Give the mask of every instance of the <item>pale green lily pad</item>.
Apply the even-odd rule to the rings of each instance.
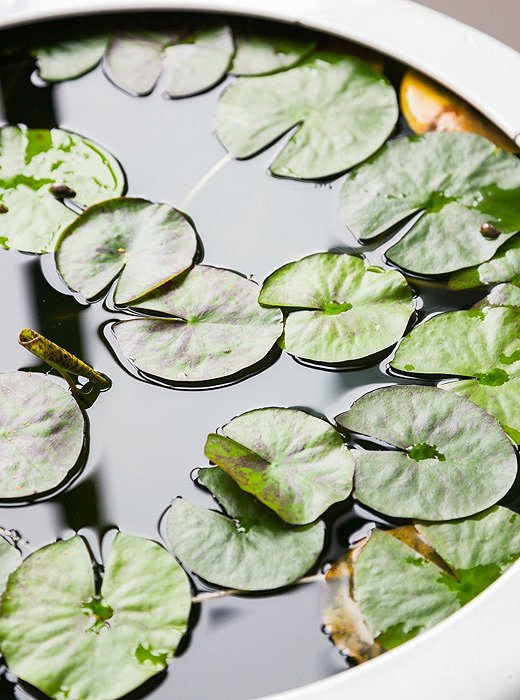
[[[503,282],[510,282],[520,287],[520,236],[515,236],[499,249],[491,259],[471,268],[461,270],[451,275],[448,285],[453,290],[472,288]]]
[[[520,307],[520,287],[509,283],[505,283],[503,284],[499,284],[492,289],[488,295],[474,306],[473,308],[483,308],[489,306]]]
[[[289,526],[253,497],[241,490],[231,478],[218,468],[200,469],[199,479],[204,486],[210,490],[227,515],[210,510],[182,499],[175,499],[168,516],[167,527],[168,539],[176,555],[184,566],[200,577],[216,585],[243,590],[267,590],[289,585],[307,573],[316,563],[324,544],[325,529],[322,521],[303,527]]]
[[[224,77],[231,62],[234,51],[233,37],[227,24],[196,28],[193,32],[181,27],[177,32],[126,32],[112,35],[106,51],[104,66],[106,74],[112,82],[123,90],[133,95],[143,96],[152,92],[165,67],[168,71],[166,93],[172,97],[184,97],[204,91],[212,87]]]
[[[401,338],[414,311],[413,295],[404,277],[398,271],[386,271],[378,267],[370,267],[364,259],[345,254],[319,253],[283,266],[268,277],[263,286],[259,298],[260,304],[285,308],[290,311],[286,319],[282,347],[291,354],[314,361],[329,363],[351,362],[365,358],[385,350]]]
[[[435,525],[417,525],[419,534],[426,540],[450,567],[451,571],[441,567],[396,537],[390,532],[374,531],[360,553],[354,569],[354,589],[356,598],[370,629],[385,648],[390,649],[404,642],[449,616],[476,596],[500,576],[520,555],[520,516],[505,508],[494,507],[474,517]]]
[[[331,505],[348,497],[352,488],[354,460],[338,432],[326,422],[298,409],[284,408],[265,408],[250,411],[234,418],[222,430],[223,435],[212,434],[208,436],[205,448],[206,457],[233,478],[240,488],[250,493],[275,512],[283,520],[291,524],[300,525],[313,522]]]
[[[237,158],[246,158],[255,155],[279,138],[293,127],[298,127],[271,167],[271,172],[277,176],[305,179],[318,179],[338,174],[368,158],[382,145],[394,128],[398,115],[397,101],[394,89],[386,78],[360,59],[335,53],[316,53],[295,67],[272,76],[240,78],[224,92],[217,110],[217,134],[229,151]]]
[[[422,212],[421,216],[399,242],[387,250],[387,257],[393,263],[416,274],[435,275],[448,273],[489,260],[510,235],[520,230],[520,162],[514,155],[504,152],[483,137],[467,133],[432,132],[424,135],[398,139],[388,144],[369,161],[348,175],[343,186],[341,198],[341,218],[360,240],[368,241],[386,232],[412,215]],[[498,230],[496,238],[487,238],[480,232],[483,224],[490,224]]]
[[[0,595],[4,590],[8,579],[10,575],[19,565],[21,561],[21,555],[20,551],[2,536],[0,536]]]
[[[469,400],[434,387],[409,385],[387,387],[367,393],[355,402],[350,410],[336,417],[337,424],[349,430],[389,444],[395,449],[355,450],[355,497],[364,504],[389,516],[439,521],[469,516],[492,506],[510,490],[517,472],[517,459],[514,447],[495,419]]]
[[[71,290],[81,293],[89,302],[106,291],[115,278],[119,276],[114,295],[115,304],[125,305],[141,297],[185,271],[192,265],[197,248],[196,234],[188,220],[182,213],[168,205],[135,198],[116,198],[91,207],[82,214],[65,230],[56,246],[56,261],[59,274]]]
[[[144,318],[117,322],[114,326],[114,333],[123,353],[137,369],[147,374],[178,383],[212,381],[232,376],[259,363],[273,348],[283,329],[282,313],[278,310],[264,309],[258,303],[258,285],[229,270],[200,265],[195,267],[187,274],[176,279],[132,307],[148,314],[160,313],[163,318]]]
[[[40,78],[48,82],[59,82],[74,79],[94,69],[102,59],[108,40],[108,36],[104,34],[83,37],[79,39],[72,39],[41,46],[33,49],[32,54],[35,58]]]
[[[166,48],[164,55],[166,64],[166,94],[173,98],[190,96],[206,91],[220,82],[226,74],[230,65],[234,52],[234,43],[231,29],[226,25],[219,26],[202,29],[189,36],[180,43]]]
[[[242,76],[252,76],[272,74],[292,67],[310,54],[316,48],[316,42],[311,40],[287,38],[283,36],[267,36],[251,34],[238,34],[235,39],[236,51],[230,71],[233,75]]]
[[[42,374],[21,372],[3,372],[0,376],[0,499],[23,498],[46,492],[60,485],[78,462],[83,448],[86,428],[82,412],[71,394],[62,387]]]
[[[1,607],[0,630],[0,646],[9,669],[20,678],[55,699],[112,700],[121,697],[166,668],[187,628],[191,602],[190,583],[184,571],[165,549],[150,540],[119,533],[116,537],[106,564],[100,590],[96,589],[91,559],[83,540],[79,537],[49,545],[27,558],[9,579]]]
[[[75,219],[76,215],[54,196],[50,190],[51,185],[65,185],[73,191],[77,202],[87,206],[122,193],[125,183],[123,172],[114,157],[97,145],[73,133],[58,129],[46,130],[8,126],[0,129],[0,203],[9,210],[0,214],[0,245],[27,252],[40,253],[53,249],[55,241],[63,229]]]
[[[456,311],[437,315],[412,330],[401,342],[391,363],[394,369],[412,373],[468,377],[467,380],[445,383],[443,387],[468,397],[497,419],[509,435],[518,442],[520,438],[520,404],[518,400],[520,388],[520,308],[497,307],[480,310]]]

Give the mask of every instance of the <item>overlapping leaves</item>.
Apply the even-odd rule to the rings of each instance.
[[[342,190],[341,215],[344,221],[360,240],[368,241],[388,231],[414,214],[422,214],[402,239],[387,251],[389,261],[413,273],[429,275],[444,274],[489,260],[510,235],[520,230],[520,163],[515,156],[502,151],[484,138],[471,134],[434,132],[419,136],[398,139],[388,144],[367,163],[362,165],[347,176]]]
[[[461,270],[452,274],[449,280],[449,287],[454,290],[471,288],[507,282],[520,286],[520,236],[515,236],[499,249],[491,259],[476,266]]]
[[[272,74],[292,67],[312,52],[316,48],[316,43],[310,39],[289,38],[285,36],[275,37],[252,34],[238,34],[235,38],[235,53],[230,70],[232,74],[239,76],[254,76]]]
[[[322,521],[303,527],[289,526],[252,496],[242,491],[232,479],[219,468],[202,469],[199,474],[199,481],[209,489],[226,513],[219,513],[181,499],[175,500],[169,513],[167,524],[167,535],[174,552],[184,566],[200,577],[218,585],[244,590],[266,590],[285,586],[297,580],[315,565],[323,547],[325,530]]]
[[[390,364],[397,370],[413,373],[438,376],[458,376],[468,378],[443,384],[443,388],[465,396],[483,408],[500,422],[506,432],[516,441],[520,441],[520,405],[518,399],[520,388],[520,308],[497,307],[480,310],[456,311],[437,315],[414,329],[404,338]]]
[[[287,352],[309,360],[328,363],[352,362],[379,353],[397,342],[404,332],[414,310],[413,295],[404,277],[398,271],[386,271],[378,267],[370,267],[364,259],[344,254],[320,253],[284,266],[270,275],[264,283],[259,299],[260,304],[288,309],[282,345]]]
[[[393,130],[398,114],[395,92],[387,79],[360,59],[337,53],[316,53],[289,70],[270,76],[239,79],[226,90],[221,99],[217,112],[217,134],[228,150],[237,158],[246,158],[258,153],[292,128],[298,127],[272,165],[271,172],[277,176],[305,179],[318,179],[337,174],[363,161],[380,147]]]
[[[118,280],[114,295],[116,304],[126,305],[139,298],[185,271],[192,265],[197,246],[196,235],[191,225],[183,214],[166,204],[152,203],[142,199],[128,198],[116,198],[91,207],[76,219],[64,232],[57,245],[56,260],[59,273],[69,288],[80,293],[88,300],[94,299],[104,292],[117,276]]]
[[[190,586],[186,574],[166,550],[150,540],[119,533],[114,542],[105,569],[100,590],[96,588],[91,558],[82,539],[77,537],[47,546],[28,557],[10,577],[1,607],[0,624],[0,646],[6,662],[13,673],[54,699],[79,698],[86,700],[110,700],[121,697],[166,668],[187,628],[191,602]]]
[[[283,520],[291,524],[306,524],[314,521],[332,504],[346,499],[352,489],[353,458],[338,432],[326,422],[297,409],[279,408],[266,408],[250,411],[234,418],[222,430],[222,435],[210,434],[207,439],[205,450],[206,457],[233,478],[240,488],[253,495],[270,508]]]
[[[511,442],[495,420],[472,402],[434,387],[420,386],[393,386],[369,392],[356,401],[350,410],[336,417],[339,426],[388,444],[395,449],[356,450],[355,496],[364,504],[387,515],[437,521],[468,516],[488,508],[504,496],[513,484],[517,471],[516,453]]]
[[[76,78],[94,69],[100,62],[104,54],[109,37],[105,34],[93,34],[76,39],[70,39],[41,46],[33,49],[32,53],[35,58],[40,78],[47,82],[59,82]]]

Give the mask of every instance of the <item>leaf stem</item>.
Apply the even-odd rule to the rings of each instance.
[[[215,591],[204,593],[200,593],[192,598],[192,604],[198,604],[209,601],[220,599],[231,596],[246,594],[251,591],[246,591],[238,589],[227,589],[219,591]],[[325,575],[321,573],[308,576],[300,579],[292,584],[293,586],[297,585],[314,583],[316,582],[325,580]]]

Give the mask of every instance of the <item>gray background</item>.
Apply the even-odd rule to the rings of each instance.
[[[476,27],[485,32],[520,50],[520,0],[418,0],[419,3],[436,9]]]

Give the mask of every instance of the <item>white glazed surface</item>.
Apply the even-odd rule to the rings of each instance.
[[[511,90],[512,76],[520,76],[520,54],[483,33],[407,0],[0,0],[0,27],[51,17],[116,10],[163,9],[208,10],[263,16],[328,31],[379,50],[419,69],[451,88],[479,109],[520,145],[520,89]],[[269,700],[520,700],[520,561],[479,597],[433,629],[387,654],[356,668],[302,688],[272,696]]]

